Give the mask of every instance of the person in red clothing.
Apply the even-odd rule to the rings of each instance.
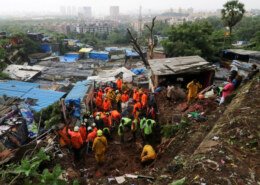
[[[137,102],[141,101],[140,100],[140,95],[137,89],[134,89],[133,96],[133,100],[135,100]]]
[[[98,109],[99,110],[103,109],[102,108],[102,103],[103,105],[102,98],[103,97],[97,96],[96,99],[96,106]]]
[[[122,94],[121,99],[122,103],[121,104],[122,111],[125,111],[123,110],[127,109],[128,106],[129,96],[127,93],[127,91],[126,91]]]
[[[68,131],[69,136],[70,134],[71,139],[71,143],[74,153],[74,157],[76,161],[79,161],[81,158],[80,153],[81,155],[81,149],[83,145],[83,140],[80,133],[79,132],[79,128],[80,127],[76,126],[74,127],[74,131],[71,131],[69,128]]]
[[[148,97],[146,92],[142,94],[141,100],[142,108],[143,108],[147,107]]]
[[[103,109],[106,113],[107,112],[111,109],[111,102],[106,98],[103,103]]]
[[[121,118],[121,114],[116,110],[113,110],[109,113],[111,114],[112,124],[115,125],[120,123]]]
[[[135,115],[137,111],[138,110],[136,109],[141,110],[142,106],[140,102],[135,102],[133,109],[133,113],[134,117]]]
[[[117,88],[120,92],[122,89],[122,82],[123,84],[121,77],[118,77],[117,82],[116,80]]]
[[[97,94],[97,96],[101,98],[101,100],[103,96],[103,92],[101,88],[100,88]]]
[[[60,137],[59,142],[61,146],[62,147],[67,146],[71,144],[71,141],[68,135],[67,130],[67,126],[64,126],[64,128],[59,130],[58,133]]]
[[[233,92],[235,88],[233,83],[229,82],[229,83],[225,85],[222,91],[222,96],[219,104],[221,104],[219,105],[223,104],[227,96],[228,96]]]
[[[109,112],[107,112],[103,118],[102,118],[104,123],[104,127],[109,127],[109,129],[112,125],[112,120]]]
[[[87,148],[87,154],[92,148],[92,147],[94,140],[97,136],[97,130],[98,130],[95,125],[95,124],[94,122],[91,128],[90,125],[87,129],[88,131],[87,140],[86,138]]]
[[[86,126],[84,122],[82,122],[80,127],[79,130],[80,133],[83,140],[83,142],[85,142],[87,135],[87,131]]]

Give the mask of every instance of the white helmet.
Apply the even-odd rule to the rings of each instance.
[[[87,131],[91,131],[92,129],[92,127],[90,125],[87,129]]]
[[[92,123],[92,127],[96,127],[96,123]]]
[[[78,132],[79,131],[79,127],[77,126],[75,126],[74,129],[75,132]]]

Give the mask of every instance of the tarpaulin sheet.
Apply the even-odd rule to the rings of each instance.
[[[37,112],[47,107],[60,100],[65,93],[61,92],[54,91],[50,90],[46,90],[35,88],[31,90],[22,97],[23,99],[30,98],[35,99],[37,100],[36,105],[32,106],[30,107]]]
[[[90,59],[105,60],[109,60],[109,53],[107,52],[103,52],[92,51],[89,53],[89,57]]]
[[[82,101],[88,91],[88,89],[89,89],[92,82],[88,80],[83,80],[85,81],[80,81],[75,84],[73,88],[66,97],[65,100],[66,101],[75,99],[74,100],[80,99],[80,101]]]
[[[59,57],[61,62],[77,62],[75,61],[79,60],[80,56],[80,54],[76,53],[68,53],[63,56],[61,56]]]
[[[45,43],[47,44],[41,44],[40,48],[43,53],[47,53],[52,52],[52,48],[51,44]]]
[[[132,72],[137,75],[143,74],[145,71],[145,69],[143,68],[135,68],[130,70],[132,71]]]
[[[139,54],[137,52],[130,50],[126,50],[126,56],[129,57],[139,57]]]

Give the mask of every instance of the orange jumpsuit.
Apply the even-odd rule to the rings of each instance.
[[[103,103],[103,109],[106,113],[107,112],[110,110],[111,106],[111,102],[107,99],[105,99],[105,101]]]
[[[63,147],[67,145],[70,145],[71,143],[70,138],[68,136],[67,132],[67,128],[66,125],[63,129],[58,131],[59,135],[60,135],[60,139],[59,142],[62,148]]]
[[[120,90],[122,89],[122,79],[117,79],[116,83],[117,85],[117,89]]]
[[[124,103],[128,101],[129,99],[129,98],[128,94],[124,93],[121,97],[121,101]]]
[[[84,125],[80,126],[79,131],[83,140],[84,143],[85,141],[87,136],[86,127],[87,126],[82,126]]]
[[[141,98],[142,107],[146,107],[147,106],[148,98],[147,94],[145,93],[144,93]]]
[[[71,131],[69,128],[68,133],[71,137],[71,143],[72,147],[76,149],[80,149],[83,144],[83,142],[80,132],[77,132]]]
[[[103,101],[102,103],[102,98],[99,96],[97,96],[96,99],[96,105],[98,109],[101,109],[102,107]]]

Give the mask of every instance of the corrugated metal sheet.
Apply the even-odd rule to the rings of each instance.
[[[38,112],[39,111],[42,109],[47,107],[60,100],[65,93],[61,92],[54,91],[50,90],[46,90],[35,88],[33,88],[33,89],[26,93],[22,98],[24,99],[29,98],[35,99],[39,100],[37,101],[35,106],[31,106],[32,109]]]
[[[77,82],[73,88],[66,97],[65,100],[67,101],[71,100],[75,100],[80,99],[82,101],[88,91],[88,90],[91,86],[91,84],[92,82],[88,80],[84,80],[84,81]]]
[[[32,109],[36,111],[40,111],[41,109],[45,108],[54,103],[58,101],[65,93],[49,90],[45,90],[37,88],[41,85],[34,83],[15,81],[8,81],[6,82],[0,82],[0,96],[5,95],[9,97],[15,97],[23,99],[29,98],[36,99],[37,101],[35,106],[32,106]]]
[[[38,87],[41,85],[34,83],[22,82],[13,80],[12,81],[0,82],[0,96],[5,95],[9,97],[16,97],[21,98],[21,97],[32,89],[36,87]]]

